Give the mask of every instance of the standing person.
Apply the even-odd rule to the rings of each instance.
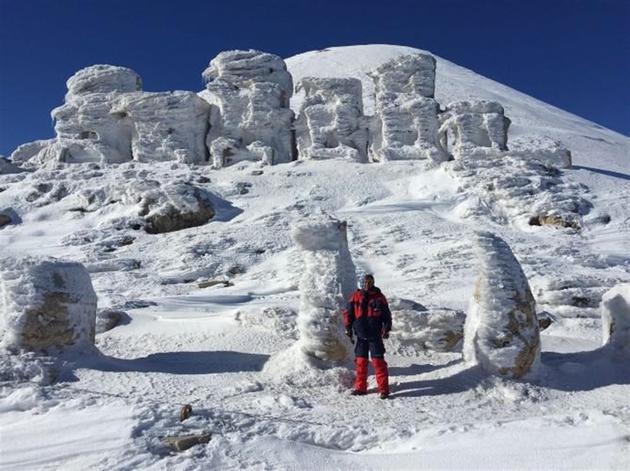
[[[384,359],[385,350],[383,340],[388,338],[392,325],[391,313],[386,299],[378,287],[374,286],[374,276],[368,273],[363,280],[363,287],[354,292],[348,302],[347,307],[343,312],[343,316],[346,335],[352,340],[353,330],[356,335],[355,354],[356,373],[354,390],[351,395],[363,395],[367,393],[368,362],[368,353],[371,357],[381,400],[389,397],[389,384],[387,364]]]

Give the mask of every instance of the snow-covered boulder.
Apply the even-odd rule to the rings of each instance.
[[[211,123],[206,142],[212,154],[213,167],[222,167],[243,160],[261,160],[261,156],[270,164],[293,161],[293,141],[291,129],[293,113],[288,106],[293,87],[291,75],[287,72],[285,63],[279,56],[254,50],[236,50],[222,52],[210,62],[209,66],[203,73],[203,77],[207,84],[206,90],[200,95],[213,106],[210,119]]]
[[[116,103],[111,112],[118,116],[128,115],[133,129],[131,142],[133,159],[140,162],[174,160],[184,163],[199,164],[207,161],[207,152],[205,141],[209,125],[210,105],[195,93],[184,91],[152,93],[141,92],[123,95]]]
[[[368,124],[363,114],[362,91],[361,80],[353,78],[322,78],[308,77],[302,79],[296,87],[296,91],[304,91],[305,95],[298,117],[295,123],[297,146],[300,159],[317,159],[342,158],[362,162],[367,161]]]
[[[29,257],[19,258],[5,256],[0,259],[0,347],[6,351],[15,352],[20,350],[37,351],[59,350],[69,348],[87,349],[94,344],[96,308],[97,299],[87,270],[79,263]]]
[[[488,232],[480,232],[476,234],[475,248],[480,264],[480,272],[465,324],[464,339],[464,359],[472,363],[477,363],[488,372],[514,378],[519,378],[525,375],[539,362],[540,352],[540,338],[534,298],[522,269],[507,243],[497,236]]]
[[[524,157],[536,160],[547,166],[558,168],[571,168],[572,164],[572,157],[571,153],[560,141],[543,136],[522,136],[510,141],[510,155],[520,155]]]
[[[618,352],[630,354],[630,284],[623,284],[615,287],[604,294],[601,305],[602,324],[603,332],[603,343]]]
[[[10,224],[18,224],[21,220],[19,216],[15,211],[10,208],[0,210],[0,229]]]
[[[138,215],[143,218],[145,231],[152,234],[171,232],[204,224],[214,217],[215,211],[209,196],[205,191],[189,183],[174,182],[137,192],[131,187],[131,191],[127,196],[137,201]]]
[[[22,144],[16,148],[13,152],[10,157],[11,161],[20,164],[24,163],[30,160],[34,157],[38,155],[42,150],[54,144],[55,139],[47,139],[45,140],[38,140]]]
[[[499,103],[481,100],[479,101],[466,101],[454,102],[447,105],[446,110],[440,117],[442,123],[439,129],[439,137],[442,147],[448,150],[457,158],[472,152],[478,147],[488,147],[499,150],[507,150],[508,129],[511,121],[505,116],[503,108]]]
[[[293,347],[273,357],[265,367],[265,371],[273,377],[280,378],[293,377],[293,381],[300,381],[300,375],[310,376],[307,370],[317,370],[344,367],[349,357],[350,345],[343,332],[341,313],[346,301],[355,288],[355,270],[348,247],[346,223],[334,219],[325,215],[311,218],[298,224],[293,228],[292,235],[303,259],[303,272],[299,283],[300,303],[297,319],[299,338]]]
[[[95,162],[118,163],[132,160],[131,149],[132,125],[126,113],[118,113],[113,110],[114,105],[121,94],[135,92],[141,90],[141,80],[138,74],[131,69],[109,65],[95,65],[83,69],[74,74],[67,82],[68,91],[66,95],[64,105],[54,109],[51,114],[55,121],[56,142],[44,150],[45,154],[41,160],[49,160],[74,163],[79,162]]]
[[[393,323],[396,327],[391,333],[391,342],[394,348],[402,352],[409,350],[414,353],[423,350],[446,351],[453,351],[461,348],[461,341],[463,337],[465,314],[461,311],[445,308],[427,308],[413,301],[399,298],[392,298],[389,304],[392,315]]]
[[[426,159],[438,163],[448,160],[449,156],[440,145],[438,140],[439,120],[438,116],[439,104],[434,100],[435,68],[435,59],[426,53],[397,57],[379,67],[369,75],[374,79],[375,93],[375,115],[371,133],[371,143],[370,147],[373,159],[381,161],[408,159]]]
[[[98,309],[96,316],[96,321],[95,330],[96,334],[100,334],[110,330],[118,326],[119,325],[128,323],[130,319],[129,315],[123,311],[115,309]]]

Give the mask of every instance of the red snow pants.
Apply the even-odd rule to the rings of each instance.
[[[363,392],[367,392],[368,364],[367,350],[368,350],[367,340],[357,339],[357,344],[355,348],[356,357],[355,362],[355,390]],[[375,373],[378,389],[381,394],[389,394],[389,390],[388,369],[386,361],[380,356],[375,358],[372,354],[372,363]],[[365,347],[361,346],[359,342],[366,342]],[[379,343],[382,345],[382,339]]]

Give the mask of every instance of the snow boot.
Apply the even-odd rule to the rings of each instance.
[[[353,395],[365,394],[367,391],[368,364],[368,358],[361,357],[357,357],[355,360],[356,369],[355,370],[355,385]]]

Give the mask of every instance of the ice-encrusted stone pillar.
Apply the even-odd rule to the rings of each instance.
[[[212,105],[210,129],[206,141],[215,167],[222,167],[243,160],[256,160],[271,164],[288,162],[294,159],[294,142],[291,129],[293,113],[289,107],[289,101],[293,91],[292,77],[287,70],[284,62],[279,56],[254,50],[235,50],[221,53],[210,62],[209,66],[203,73],[203,77],[206,82],[206,89],[201,95]]]
[[[351,346],[343,331],[341,312],[347,300],[356,287],[356,279],[355,268],[348,248],[346,223],[332,218],[326,215],[321,215],[297,224],[293,230],[293,238],[298,248],[303,264],[303,272],[299,282],[300,304],[297,321],[299,340],[289,349],[273,357],[265,367],[265,371],[272,376],[280,378],[290,377],[299,382],[301,376],[310,377],[309,371],[330,369],[336,367],[345,367],[350,357]]]
[[[503,151],[507,149],[508,129],[511,121],[504,115],[504,109],[498,102],[480,100],[478,101],[463,101],[450,103],[441,117],[442,123],[439,130],[440,142],[442,147],[449,150],[457,158],[470,154],[475,148],[482,147]]]
[[[51,160],[66,162],[94,162],[117,163],[131,160],[131,141],[132,129],[130,121],[126,115],[112,112],[113,105],[120,95],[141,90],[142,83],[138,74],[131,69],[109,65],[95,65],[80,70],[67,81],[68,90],[64,105],[54,109],[51,114],[55,121],[56,141],[42,151],[41,161]]]
[[[624,284],[614,287],[603,295],[601,306],[603,337],[604,345],[608,346],[618,353],[622,353],[626,355],[630,355],[630,284]]]
[[[327,78],[305,77],[297,84],[296,91],[304,91],[305,96],[295,124],[298,153],[300,159],[318,159],[341,158],[359,162],[367,161],[368,124],[363,113],[362,88],[361,81],[354,78]]]
[[[440,146],[438,140],[439,121],[438,116],[439,106],[434,97],[435,75],[436,60],[430,55],[421,53],[397,57],[379,67],[370,73],[375,85],[375,115],[370,138],[371,142],[370,146],[372,158],[380,161],[410,159],[429,160],[436,163],[448,160],[449,156]]]
[[[464,333],[464,357],[466,361],[478,364],[487,372],[514,378],[519,378],[528,373],[540,359],[540,345],[539,326],[535,309],[535,301],[522,268],[505,241],[490,232],[478,232],[476,235],[475,248],[480,264],[480,272],[466,319]]]
[[[200,164],[207,161],[207,151],[205,141],[209,126],[210,105],[195,93],[187,91],[177,91],[173,92],[145,93],[126,94],[120,97],[113,109],[113,114],[130,116],[133,131],[131,142],[133,159],[140,162],[157,161],[176,161],[192,164]]]
[[[58,261],[54,259],[3,257],[0,261],[0,349],[14,353],[20,350],[43,352],[50,352],[70,348],[89,349],[94,345],[97,299],[88,273],[85,267],[79,263]]]

